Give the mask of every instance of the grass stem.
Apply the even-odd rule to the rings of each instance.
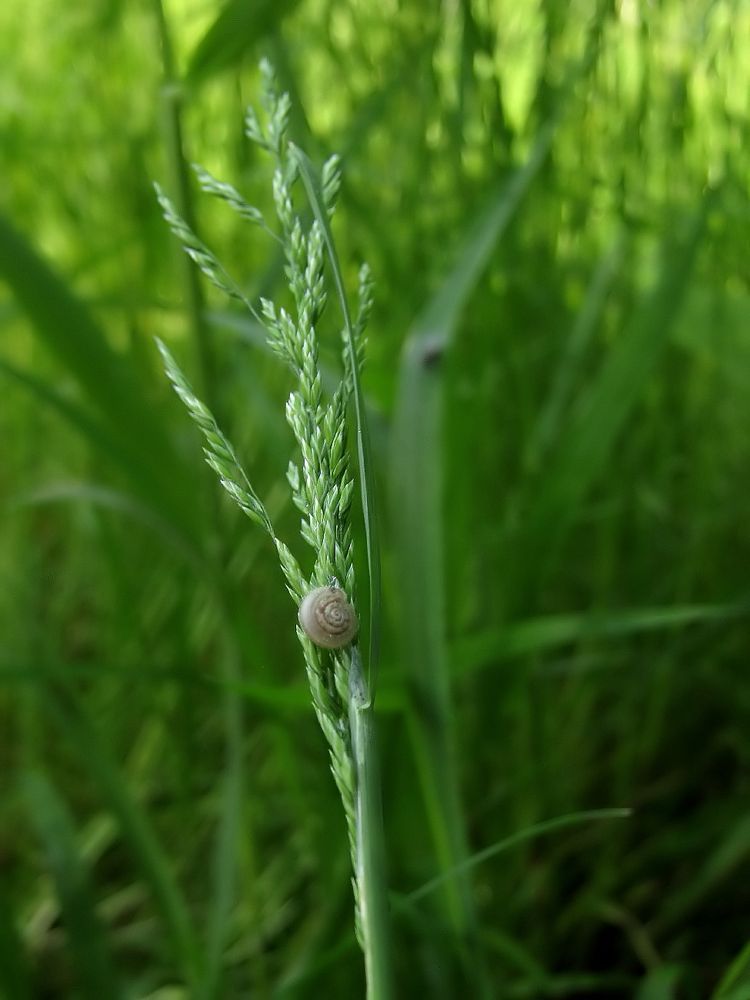
[[[356,776],[356,826],[357,830],[356,873],[367,985],[367,1000],[389,1000],[393,995],[390,922],[388,906],[381,787],[373,707],[358,648],[353,648],[349,678],[351,740]]]

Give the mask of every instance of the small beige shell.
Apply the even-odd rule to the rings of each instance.
[[[340,648],[352,642],[358,631],[358,620],[355,610],[349,602],[344,591],[333,585],[314,589],[305,596],[300,606],[298,616],[300,625],[312,642],[319,646],[329,649]]]

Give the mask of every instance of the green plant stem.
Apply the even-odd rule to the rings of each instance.
[[[220,660],[220,669],[226,686],[222,700],[222,713],[226,758],[214,860],[213,899],[209,925],[206,969],[196,994],[201,1000],[210,1000],[220,992],[224,951],[236,893],[235,886],[237,879],[236,843],[242,819],[243,778],[242,761],[244,718],[242,699],[236,687],[241,678],[241,658],[236,637],[231,627],[231,597],[217,572],[214,592],[227,628],[227,646]],[[162,0],[152,0],[161,48],[163,77],[162,94],[164,138],[176,208],[181,217],[195,234],[197,230],[190,177],[182,126],[182,91],[177,76],[172,38]],[[215,413],[220,410],[216,381],[216,365],[205,317],[205,301],[199,273],[187,256],[181,254],[181,280],[191,327],[192,337],[200,368],[200,381],[203,397]],[[218,524],[219,503],[217,490],[212,487],[210,500],[213,522]],[[223,561],[224,544],[220,541],[220,548],[214,555],[218,567]]]
[[[164,141],[168,159],[175,205],[181,217],[195,234],[197,229],[182,129],[182,91],[176,75],[172,42],[162,0],[152,0],[157,23],[162,56],[163,79],[162,90]],[[182,282],[201,374],[200,389],[207,404],[216,413],[217,400],[214,356],[211,349],[207,323],[204,317],[204,298],[199,275],[188,258],[182,255]]]
[[[351,743],[356,775],[356,879],[358,888],[363,950],[364,950],[368,1000],[389,1000],[393,995],[392,961],[385,861],[385,852],[380,775],[378,762],[373,705],[367,685],[359,652],[354,646],[349,677]]]

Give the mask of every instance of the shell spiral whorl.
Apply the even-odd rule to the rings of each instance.
[[[358,629],[358,622],[356,613],[342,589],[332,586],[317,588],[308,593],[300,604],[298,617],[301,627],[314,644],[329,649],[337,649],[349,644],[356,636]]]

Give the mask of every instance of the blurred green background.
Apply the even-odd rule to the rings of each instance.
[[[284,477],[293,442],[282,413],[290,383],[252,321],[200,281],[161,220],[151,183],[158,179],[252,298],[280,292],[284,273],[275,243],[193,189],[185,165],[197,160],[271,215],[269,165],[242,135],[243,109],[258,97],[258,58],[268,55],[294,102],[292,134],[316,162],[338,150],[346,171],[335,234],[352,289],[360,260],[369,261],[377,283],[365,383],[374,439],[384,563],[384,637],[378,704],[399,997],[750,998],[750,680],[747,675],[750,535],[750,300],[749,289],[750,8],[740,0],[515,1],[251,0],[91,0],[83,5],[11,0],[0,7],[0,717],[0,994],[12,1000],[34,998],[361,997],[365,987],[355,943],[344,821],[307,693],[291,606],[268,539],[217,492],[194,429],[169,390],[152,338],[163,337],[224,422],[284,538],[308,565]],[[630,818],[575,822],[533,837],[536,824],[584,810],[630,806]],[[409,895],[471,858],[469,874]]]

